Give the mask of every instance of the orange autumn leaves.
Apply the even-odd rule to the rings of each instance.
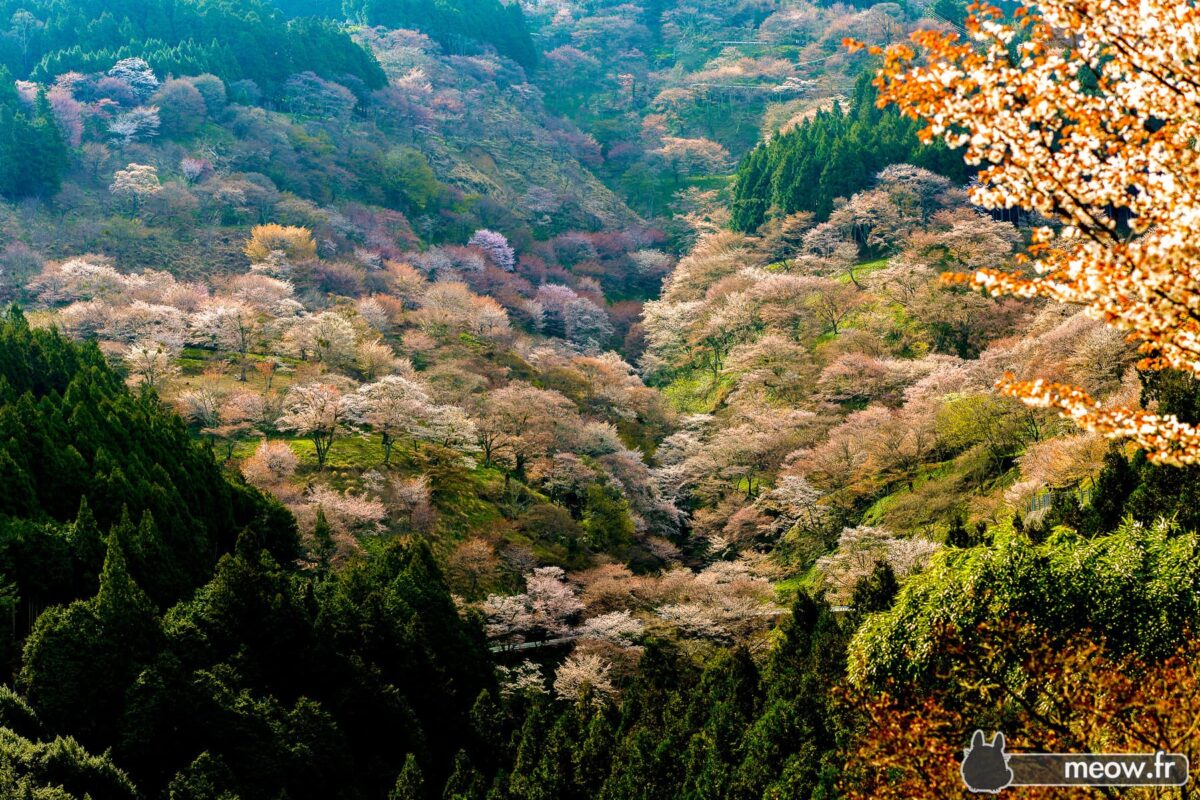
[[[1141,348],[1143,369],[1177,369],[1200,377],[1200,148],[1200,7],[1171,0],[1049,0],[1006,17],[996,8],[980,4],[966,24],[967,37],[930,30],[913,34],[913,44],[888,47],[879,76],[880,103],[896,103],[903,113],[926,120],[923,137],[963,148],[967,162],[982,167],[971,198],[984,208],[1030,208],[1059,224],[1037,228],[1029,253],[1029,276],[985,269],[960,278],[992,292],[1044,298],[1085,307],[1089,314],[1126,333]],[[1020,382],[1007,375],[1000,388],[1033,404],[1056,408],[1089,430],[1134,440],[1155,462],[1178,465],[1200,462],[1200,427],[1147,410],[1102,406],[1078,388],[1040,382]]]
[[[1158,661],[1115,653],[1084,634],[1062,641],[1048,637],[1039,629],[1012,621],[965,630],[945,630],[935,646],[947,653],[933,689],[892,682],[872,692],[872,686],[847,688],[841,700],[858,724],[846,758],[842,787],[850,800],[882,800],[908,798],[961,798],[966,796],[959,770],[963,749],[975,727],[1005,732],[1010,752],[1180,752],[1195,765],[1200,753],[1200,644],[1189,636],[1176,652]],[[1028,787],[1020,789],[1021,798],[1086,797],[1113,796],[1103,789]],[[1123,797],[1196,797],[1195,781],[1183,790],[1150,787],[1124,790]]]

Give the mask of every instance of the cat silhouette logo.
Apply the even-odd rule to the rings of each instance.
[[[1008,765],[1009,756],[1004,753],[1005,740],[1002,733],[997,732],[990,744],[985,744],[983,731],[975,729],[970,747],[964,749],[964,757],[961,767],[962,778],[970,791],[978,793],[997,793],[1011,784],[1014,774]]]

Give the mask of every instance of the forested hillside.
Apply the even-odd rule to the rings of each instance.
[[[916,134],[921,125],[917,120],[901,117],[893,108],[879,109],[869,72],[859,78],[846,110],[838,101],[831,110],[824,110],[751,152],[738,168],[732,199],[732,225],[737,230],[752,232],[765,222],[769,213],[784,216],[804,211],[812,212],[819,221],[829,217],[837,198],[847,198],[872,185],[875,173],[892,164],[910,164],[931,170],[961,184],[969,173],[960,153],[949,151],[940,142],[923,147]]]
[[[1200,418],[1194,310],[1194,62],[1173,32],[1200,21],[1189,7],[1169,26],[1153,2],[1137,20],[1053,1],[981,32],[962,3],[404,0],[0,0],[0,620],[0,796],[41,800],[814,800],[964,796],[959,763],[975,729],[1002,730],[1014,752],[1181,752],[1196,762]],[[1104,43],[1117,23],[1159,60],[1149,66]],[[1067,32],[1082,44],[1065,62],[1057,49]]]
[[[287,22],[268,5],[250,0],[233,4],[200,3],[189,0],[131,0],[126,3],[48,0],[7,0],[0,8],[0,18],[11,21],[7,35],[0,37],[0,62],[16,77],[48,82],[70,71],[89,72],[110,67],[115,62],[128,57],[142,57],[162,74],[215,74],[228,83],[251,81],[269,95],[277,95],[290,75],[308,70],[324,77],[350,79],[367,91],[384,85],[384,77],[375,62],[335,26],[314,20]]]

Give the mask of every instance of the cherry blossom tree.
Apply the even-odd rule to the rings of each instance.
[[[158,135],[161,122],[156,108],[140,106],[115,116],[108,125],[108,131],[113,140],[122,145],[127,146],[139,141],[151,139]]]
[[[250,272],[236,277],[230,281],[225,288],[226,293],[235,300],[245,304],[265,315],[283,318],[295,316],[303,313],[303,306],[295,298],[295,287],[291,282],[255,272]]]
[[[309,491],[305,499],[314,516],[317,509],[321,509],[330,525],[339,533],[358,535],[379,534],[384,528],[383,524],[387,517],[387,508],[382,502],[369,496],[348,490],[340,492],[323,485],[315,485]]]
[[[795,475],[781,475],[774,488],[759,498],[759,505],[776,515],[775,529],[781,532],[794,527],[810,532],[820,531],[824,527],[828,514],[828,509],[822,504],[823,494],[809,483],[805,478]]]
[[[468,247],[475,247],[483,251],[495,266],[507,272],[512,272],[515,268],[515,254],[507,239],[500,233],[486,229],[480,229],[475,232],[468,242]]]
[[[571,628],[570,621],[582,610],[583,605],[565,579],[565,573],[560,567],[538,567],[526,576],[526,592],[518,595],[491,595],[482,604],[489,637],[496,639],[516,637],[519,641],[531,635],[552,636],[566,634]]]
[[[392,328],[392,322],[391,315],[383,303],[376,297],[367,297],[359,300],[356,305],[356,310],[359,316],[373,328],[381,333],[386,333]]]
[[[350,90],[339,84],[324,80],[310,70],[290,76],[284,87],[284,103],[293,114],[327,120],[346,122],[358,101]]]
[[[343,315],[333,311],[327,311],[296,320],[287,330],[282,338],[285,350],[307,360],[311,359],[338,369],[348,367],[355,362],[358,335],[352,322]]]
[[[1194,188],[1200,180],[1195,109],[1200,100],[1195,27],[1200,21],[1200,8],[1159,0],[1134,4],[1050,0],[1006,18],[1001,10],[985,5],[966,22],[967,40],[937,30],[914,33],[913,44],[888,47],[879,81],[881,102],[897,102],[904,113],[928,120],[923,139],[938,137],[964,149],[968,163],[985,165],[971,191],[973,201],[989,209],[1030,208],[1062,224],[1037,229],[1031,249],[1033,275],[983,269],[964,279],[989,290],[1077,304],[1139,342],[1145,370],[1171,368],[1200,376],[1200,318],[1197,314],[1196,252],[1200,222]],[[1023,382],[1006,376],[1001,388],[1029,402],[1058,410],[1086,428],[1111,437],[1131,437],[1155,462],[1180,465],[1200,462],[1200,429],[1173,416],[1125,406],[1104,406],[1078,387],[1037,380]]]
[[[671,171],[678,178],[684,175],[721,173],[730,167],[730,157],[728,150],[717,142],[704,138],[691,138],[664,136],[660,147],[653,152]]]
[[[619,645],[627,645],[641,636],[645,629],[645,625],[639,620],[633,617],[628,609],[604,614],[585,620],[576,630],[576,635],[585,639],[595,639]]]
[[[152,340],[176,350],[184,344],[187,323],[184,313],[174,306],[135,300],[126,306],[106,307],[106,315],[98,331],[106,338],[118,341]]]
[[[354,365],[366,380],[373,380],[382,375],[401,369],[402,363],[391,347],[381,340],[359,342],[355,349]]]
[[[458,451],[467,455],[470,464],[470,455],[479,452],[478,435],[475,424],[465,411],[453,405],[436,405],[431,408],[429,413],[414,430],[414,436],[445,448]]]
[[[186,157],[180,160],[180,172],[189,183],[193,183],[197,182],[204,176],[212,171],[213,168],[212,163],[204,159],[191,157]]]
[[[950,181],[944,177],[923,168],[908,164],[896,164],[886,167],[875,176],[878,188],[887,193],[898,208],[908,216],[915,216],[922,224],[928,221],[932,213],[944,204],[951,186]]]
[[[75,300],[118,299],[127,290],[128,278],[106,263],[96,263],[79,257],[58,263],[48,264],[41,274],[30,283],[29,289],[37,294],[39,299],[48,303],[70,302]]]
[[[479,537],[473,537],[460,543],[454,550],[447,563],[448,573],[457,586],[463,589],[468,598],[475,596],[481,585],[492,581],[498,574],[500,567],[500,560],[491,544]]]
[[[256,344],[258,334],[261,328],[259,315],[250,305],[240,302],[228,302],[216,301],[205,307],[192,317],[191,324],[193,340],[211,344],[219,348],[235,353],[238,357],[239,380],[243,382],[247,379],[247,356]]]
[[[818,560],[817,565],[825,577],[833,601],[844,601],[849,598],[857,582],[871,573],[877,562],[884,561],[890,565],[898,578],[902,579],[921,568],[940,547],[937,543],[918,537],[897,537],[882,528],[861,525],[845,528],[841,533],[836,551]]]
[[[298,458],[292,448],[285,442],[263,440],[259,445],[254,454],[242,463],[241,470],[247,479],[256,486],[263,487],[285,481],[293,475],[298,465]]]
[[[129,346],[123,357],[130,372],[129,382],[161,392],[178,373],[178,367],[175,362],[174,355],[168,347],[158,342],[139,342]]]
[[[829,279],[821,283],[805,300],[805,304],[823,324],[828,331],[835,335],[839,334],[843,325],[853,312],[863,303],[864,299],[859,291],[853,286]]]
[[[180,414],[187,420],[202,427],[209,427],[218,424],[220,408],[223,399],[222,394],[211,388],[202,387],[181,392],[176,398],[175,404]]]
[[[149,165],[131,163],[125,169],[116,171],[109,189],[114,196],[125,199],[129,201],[135,213],[139,210],[146,199],[161,190],[161,186],[156,167]]]
[[[132,88],[138,98],[142,100],[146,99],[158,89],[159,81],[148,63],[142,58],[133,57],[123,59],[115,63],[108,71],[108,76],[124,82]]]
[[[574,701],[586,692],[590,692],[594,703],[599,704],[616,696],[617,691],[610,676],[611,665],[600,656],[593,653],[572,653],[558,668],[555,675],[554,688],[556,694],[561,700]]]
[[[234,391],[222,404],[220,411],[223,420],[228,424],[244,425],[246,430],[257,428],[264,431],[273,427],[277,418],[278,409],[276,403],[272,402],[272,397],[249,390]]]
[[[465,284],[458,282],[439,282],[428,286],[420,300],[421,307],[416,317],[423,329],[431,336],[440,337],[465,332],[492,339],[502,338],[509,330],[507,314],[494,300],[472,294]]]
[[[614,330],[607,312],[587,298],[579,297],[567,305],[563,313],[564,332],[567,339],[577,345],[594,350],[599,349],[613,337]]]
[[[393,516],[403,517],[411,531],[426,531],[431,529],[436,517],[432,504],[430,482],[428,476],[422,475],[409,479],[395,477],[390,482],[390,504],[393,511]]]
[[[517,473],[521,474],[529,461],[544,455],[570,440],[576,427],[571,427],[579,416],[568,399],[558,393],[514,382],[491,392],[481,398],[475,420],[480,445],[485,462],[494,463],[501,458],[510,459]]]
[[[502,665],[496,667],[501,693],[506,699],[515,696],[546,695],[545,678],[541,666],[535,662],[527,660],[513,667]]]
[[[356,422],[379,434],[384,453],[383,464],[389,466],[391,453],[397,438],[414,435],[420,429],[424,420],[433,414],[433,405],[425,389],[414,380],[397,375],[388,375],[373,383],[364,385],[358,389],[351,404],[350,416]]]
[[[71,147],[78,148],[82,143],[84,124],[84,105],[74,98],[73,91],[75,86],[82,77],[79,73],[67,73],[56,78],[54,86],[47,92],[47,98],[53,111],[55,119]]]
[[[351,401],[338,385],[330,383],[310,383],[291,387],[283,400],[283,413],[276,422],[278,429],[294,432],[311,440],[315,449],[318,471],[323,470],[328,453],[336,436],[345,429],[351,409]]]

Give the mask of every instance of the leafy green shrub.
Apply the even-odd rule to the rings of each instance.
[[[932,646],[940,629],[971,630],[980,622],[1018,617],[1057,637],[1087,629],[1104,638],[1118,651],[1133,651],[1152,657],[1169,652],[1188,628],[1200,618],[1200,534],[1182,532],[1167,522],[1148,527],[1127,521],[1112,534],[1089,540],[1061,527],[1042,544],[1032,545],[1027,538],[1007,530],[997,530],[995,546],[945,550],[903,588],[892,610],[871,616],[856,633],[850,649],[850,675],[857,682],[880,683],[888,678],[928,682],[938,674],[943,656]]]

